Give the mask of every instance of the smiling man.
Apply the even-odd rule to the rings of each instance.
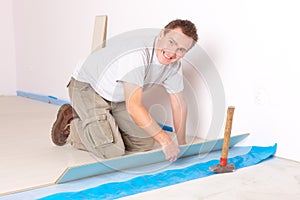
[[[155,141],[160,144],[167,160],[176,161],[179,151],[178,145],[186,144],[186,126],[187,106],[184,99],[183,92],[184,87],[180,60],[193,46],[198,40],[196,27],[191,21],[178,19],[170,22],[159,34],[156,38],[153,38],[152,45],[138,48],[111,57],[115,49],[107,47],[97,50],[90,55],[82,66],[74,72],[68,87],[72,106],[68,104],[62,105],[58,112],[57,118],[52,127],[52,141],[57,145],[62,145],[69,143],[76,148],[89,151],[101,158],[109,158],[123,155],[126,151],[147,151],[152,149]],[[160,85],[164,87],[169,95],[172,109],[173,122],[177,138],[175,142],[154,120],[142,103],[143,92],[156,85]]]

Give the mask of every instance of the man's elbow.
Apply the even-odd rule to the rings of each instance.
[[[137,111],[137,109],[138,109],[136,104],[132,102],[126,102],[126,109],[129,114],[131,117],[135,116],[135,115]]]

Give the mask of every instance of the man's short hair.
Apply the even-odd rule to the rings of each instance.
[[[194,41],[195,44],[198,40],[197,30],[196,27],[191,21],[187,20],[176,19],[167,24],[164,28],[165,28],[165,34],[171,30],[177,28],[181,28],[182,32],[189,37],[191,37]]]

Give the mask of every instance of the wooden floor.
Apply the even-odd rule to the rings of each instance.
[[[26,193],[17,193],[13,195],[3,196],[2,195],[35,188],[52,185],[67,167],[98,162],[88,152],[76,150],[69,145],[58,147],[51,143],[50,132],[52,124],[56,117],[58,106],[24,98],[15,96],[13,97],[0,97],[0,119],[1,123],[0,128],[0,195],[0,199],[20,199],[24,200],[32,197],[31,193],[28,197]],[[300,163],[275,157],[275,158],[262,163],[258,165],[242,169],[230,174],[222,174],[208,177],[131,196],[123,199],[177,199],[226,199],[230,200],[241,199],[281,199],[296,200],[300,199]],[[84,180],[86,184],[80,184],[80,187],[87,186],[93,188],[92,181]],[[96,180],[93,184],[97,185],[100,182]],[[43,194],[47,194],[46,190]]]
[[[50,132],[52,124],[56,117],[58,106],[28,99],[23,97],[11,96],[13,97],[0,97],[0,119],[1,123],[0,128],[0,156],[1,160],[0,169],[0,195],[8,193],[46,185],[53,184],[56,180],[68,166],[71,166],[95,162],[95,159],[87,152],[76,150],[69,145],[59,147],[52,144],[51,139]]]
[[[80,165],[95,163],[100,160],[85,151],[77,150],[69,145],[61,146],[57,146],[52,143],[50,133],[51,127],[56,117],[59,106],[29,99],[24,97],[12,96],[0,96],[0,119],[1,123],[0,128],[0,156],[1,160],[0,171],[0,196],[3,195],[49,185],[54,184],[67,168]],[[198,138],[191,138],[188,140],[195,142],[202,141]],[[159,147],[157,144],[155,147]]]

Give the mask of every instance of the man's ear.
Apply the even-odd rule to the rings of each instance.
[[[160,39],[164,37],[165,33],[164,34],[165,29],[162,29],[159,34],[158,40],[159,39]]]

